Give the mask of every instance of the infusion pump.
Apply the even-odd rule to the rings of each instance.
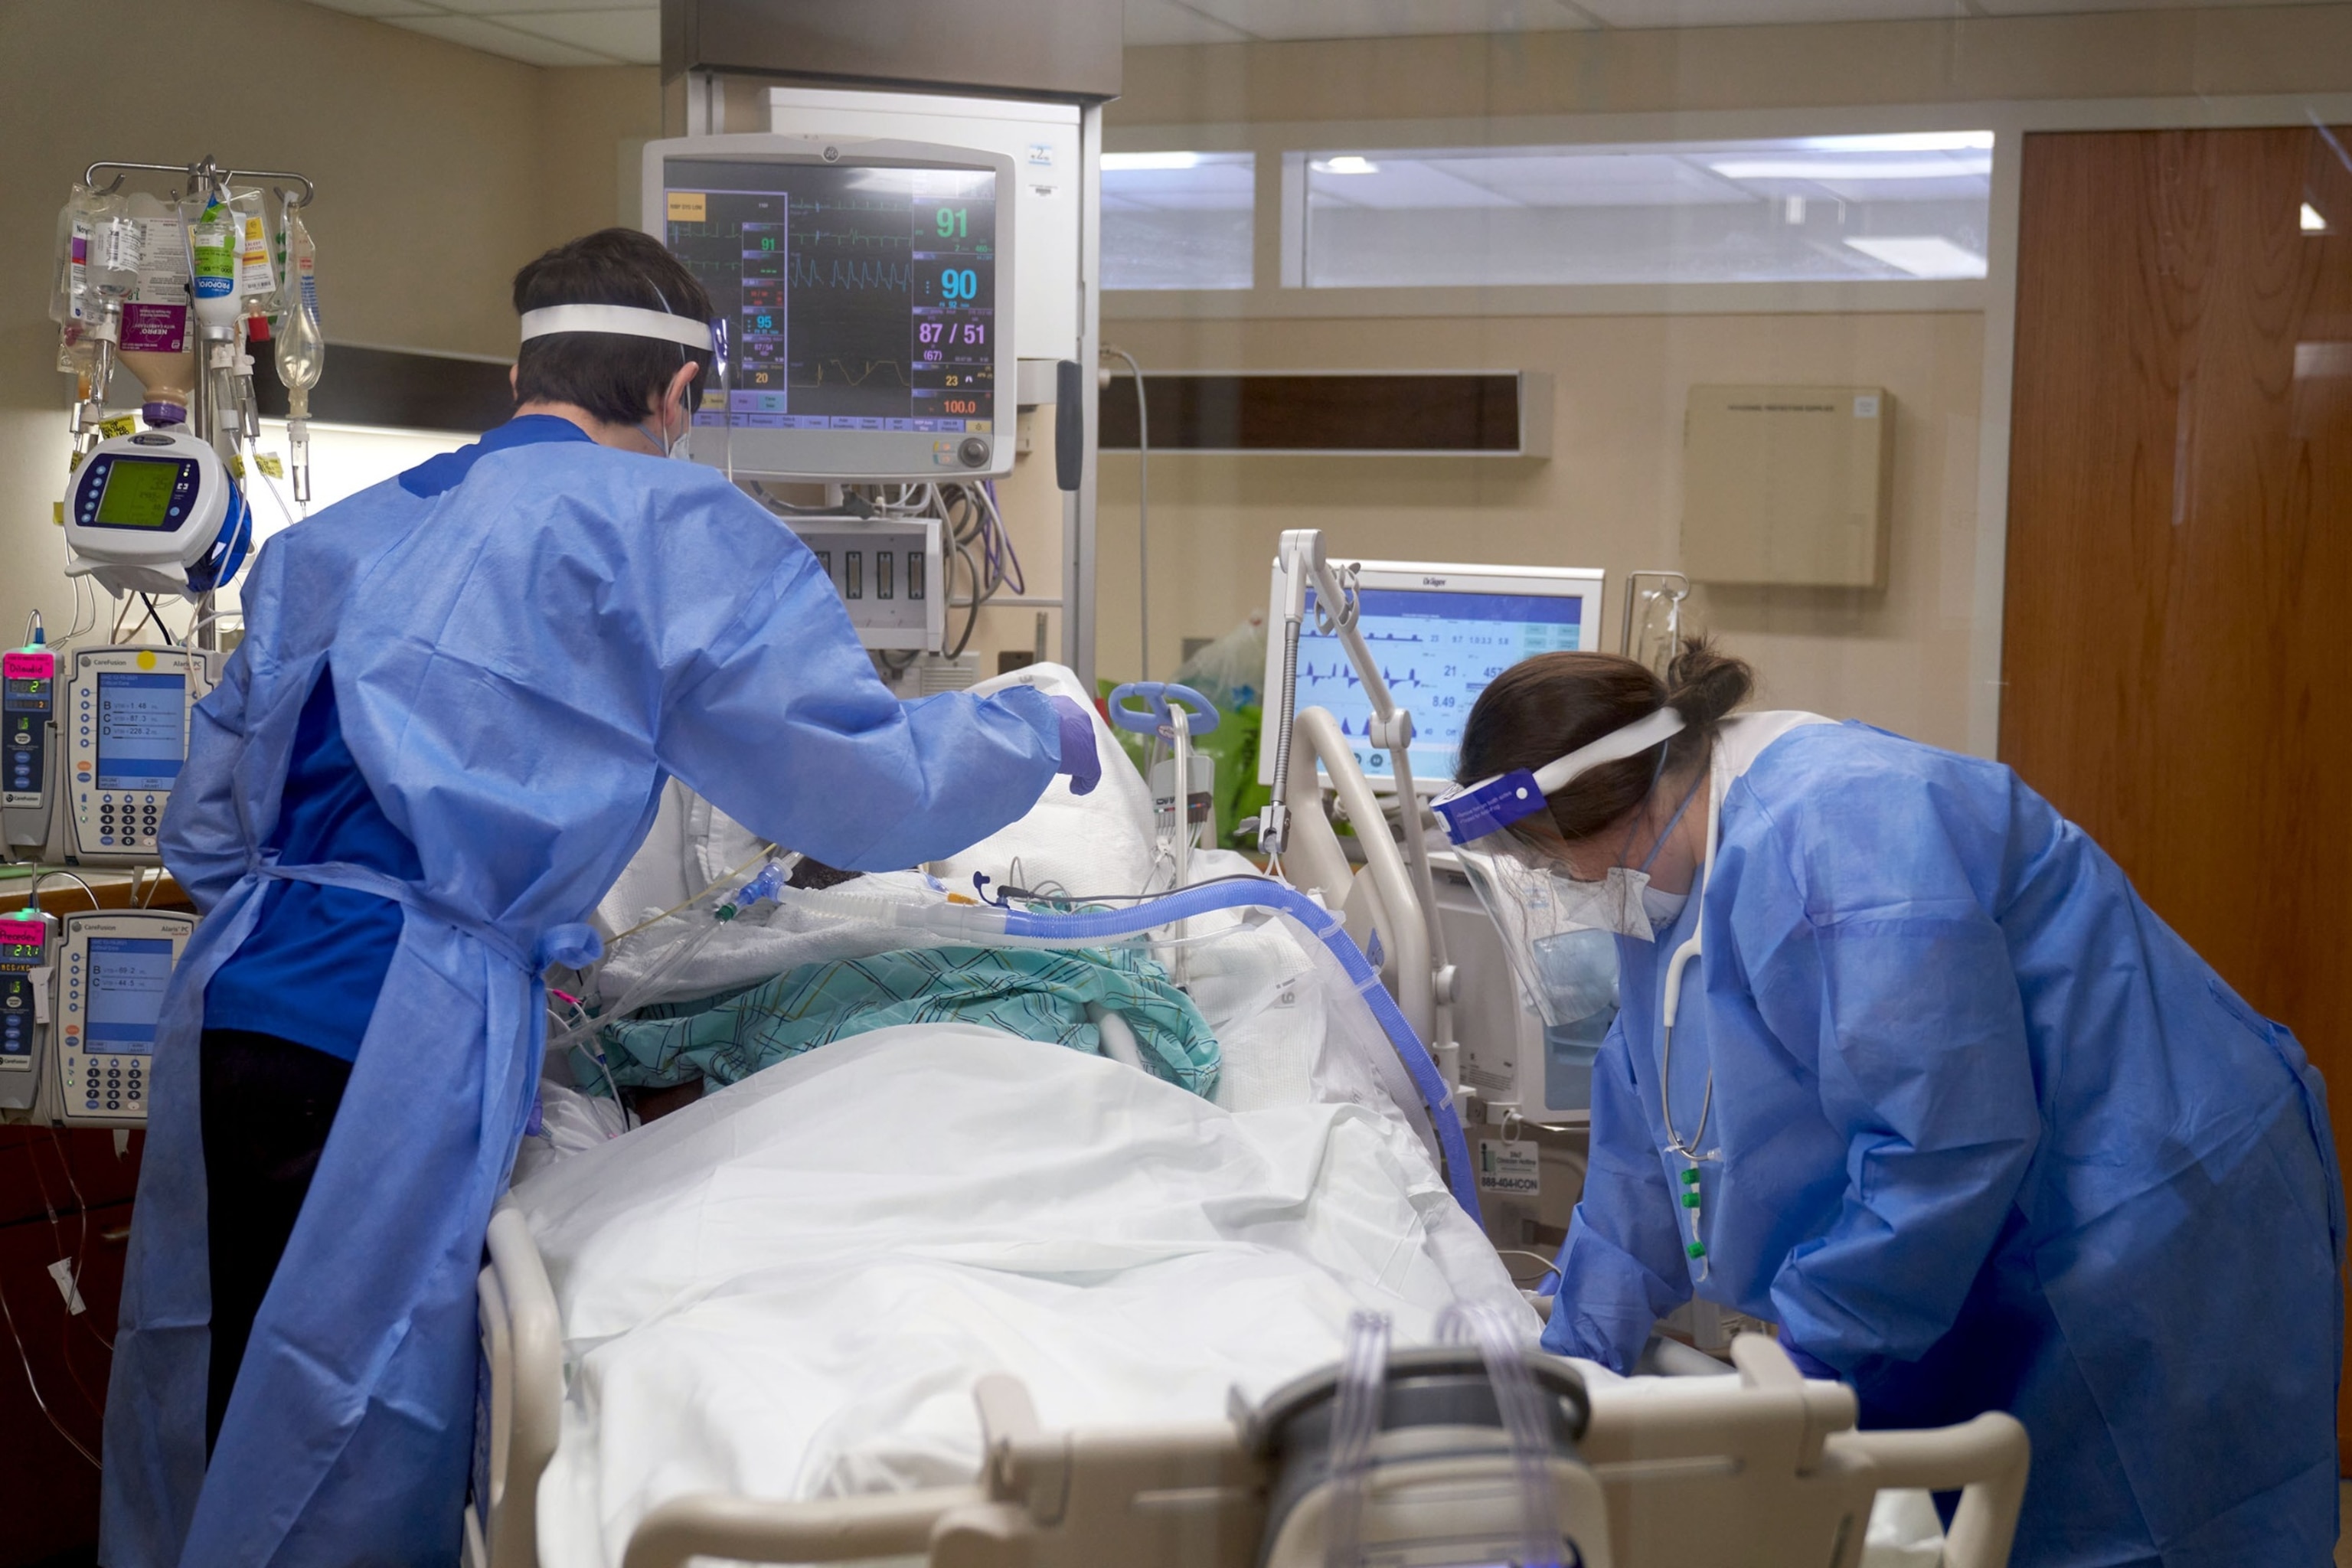
[[[54,1125],[129,1128],[146,1124],[153,1056],[170,978],[197,922],[192,914],[138,910],[95,910],[55,918],[29,910],[0,916],[0,1111],[15,1111]]]
[[[160,823],[185,761],[194,708],[216,684],[218,653],[176,647],[106,647],[76,650],[59,659],[47,755],[50,857],[71,866],[153,865]]]

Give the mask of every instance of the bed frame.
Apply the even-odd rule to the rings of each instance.
[[[2025,1485],[2029,1447],[2022,1426],[1999,1412],[1930,1432],[1856,1432],[1853,1391],[1839,1384],[1806,1381],[1770,1338],[1746,1334],[1732,1342],[1738,1385],[1682,1387],[1656,1398],[1597,1396],[1578,1463],[1552,1463],[1562,1519],[1591,1518],[1595,1481],[1609,1521],[1605,1546],[1585,1541],[1585,1568],[1702,1568],[1801,1563],[1851,1568],[1860,1561],[1872,1500],[1880,1489],[1961,1489],[1962,1499],[1943,1546],[1946,1568],[1998,1568],[2007,1562]],[[932,1568],[1258,1568],[1271,1476],[1244,1441],[1241,1420],[1151,1428],[1045,1432],[1019,1381],[993,1373],[975,1385],[986,1452],[981,1475],[966,1486],[811,1501],[783,1501],[716,1493],[676,1498],[646,1514],[627,1542],[623,1568],[682,1568],[695,1555],[753,1562],[813,1563],[922,1552]],[[538,1485],[555,1450],[563,1387],[562,1324],[553,1291],[521,1212],[503,1205],[492,1219],[478,1287],[484,1365],[475,1492],[464,1516],[466,1568],[537,1568]],[[1384,1470],[1374,1495],[1423,1489],[1516,1497],[1477,1461],[1438,1458]]]

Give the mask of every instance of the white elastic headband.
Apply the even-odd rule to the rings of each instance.
[[[711,352],[714,346],[710,324],[665,311],[610,304],[568,304],[525,311],[520,318],[520,341],[563,333],[593,332],[634,336],[679,343],[688,348]]]
[[[1579,775],[1601,764],[1633,756],[1678,734],[1685,726],[1682,714],[1671,708],[1663,708],[1653,714],[1602,737],[1537,770],[1534,775],[1539,790],[1549,798]]]

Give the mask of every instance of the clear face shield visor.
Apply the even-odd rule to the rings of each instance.
[[[1597,881],[1582,879],[1509,830],[1513,825],[1547,809],[1547,798],[1593,767],[1640,753],[1670,739],[1685,728],[1680,713],[1666,708],[1534,771],[1522,770],[1451,791],[1433,803],[1469,882],[1500,933],[1513,973],[1549,1028],[1564,1029],[1613,1009],[1617,1002],[1616,935],[1650,940],[1655,935],[1643,899],[1646,873],[1619,866]]]

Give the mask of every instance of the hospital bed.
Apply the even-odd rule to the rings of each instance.
[[[1772,1340],[1748,1334],[1734,1341],[1735,1376],[1671,1380],[1645,1393],[1629,1384],[1590,1390],[1591,1416],[1574,1453],[1548,1461],[1557,1506],[1589,1568],[1863,1563],[1873,1500],[1883,1489],[1960,1489],[1961,1501],[1939,1549],[1896,1560],[1987,1568],[2006,1563],[2027,1473],[2027,1439],[2018,1422],[1996,1413],[1935,1432],[1857,1432],[1852,1390],[1802,1378]],[[1149,1428],[1045,1429],[1019,1381],[984,1376],[972,1390],[983,1436],[980,1473],[962,1485],[803,1501],[699,1491],[666,1501],[637,1521],[618,1560],[623,1568],[680,1568],[697,1555],[769,1563],[919,1556],[940,1568],[1059,1568],[1113,1563],[1132,1568],[1254,1568],[1322,1562],[1320,1533],[1297,1528],[1265,1541],[1276,1475],[1250,1417]],[[467,1512],[467,1568],[529,1568],[537,1563],[539,1481],[556,1448],[563,1337],[554,1294],[521,1214],[509,1206],[493,1219],[480,1291],[490,1371],[483,1430],[491,1480],[485,1508]],[[1458,1450],[1405,1457],[1375,1487],[1396,1534],[1447,1508],[1507,1514],[1510,1455],[1491,1447],[1465,1458]]]
[[[1184,894],[1200,992],[1228,995],[1214,1021],[1232,1043],[1315,1037],[1282,1074],[1260,1075],[1226,1110],[1104,1059],[971,1030],[880,1031],[798,1058],[522,1183],[492,1221],[480,1283],[483,1373],[466,1551],[470,1568],[653,1567],[700,1555],[775,1563],[923,1555],[935,1564],[1320,1562],[1323,1514],[1290,1507],[1272,1556],[1260,1544],[1284,1481],[1260,1421],[1287,1379],[1333,1358],[1349,1306],[1381,1305],[1412,1343],[1449,1300],[1518,1312],[1526,1344],[1536,1323],[1477,1230],[1461,1135],[1426,1053],[1334,916],[1271,884],[1220,883]],[[1587,1367],[1591,1416],[1571,1449],[1545,1459],[1560,1517],[1588,1563],[2001,1562],[2022,1489],[2024,1435],[2000,1415],[1935,1434],[1857,1434],[1850,1391],[1801,1380],[1769,1339],[1738,1341],[1736,1374],[1621,1383]],[[1433,1517],[1474,1539],[1509,1518],[1511,1453],[1487,1431],[1426,1453],[1427,1432],[1395,1431],[1360,1520],[1367,1542]],[[1111,871],[1052,860],[1057,850],[1148,867],[1150,806],[1116,776],[1091,805],[1060,798],[973,862],[1063,880]],[[1876,1492],[1899,1486],[1967,1489],[1949,1537],[1910,1556],[1864,1558]],[[926,1136],[897,1159],[914,1167],[949,1145],[934,1170],[877,1165],[832,1195],[845,1219],[806,1199],[814,1179],[864,1157],[850,1110],[868,1104],[883,1125],[903,1111]],[[825,1290],[899,1338],[801,1352],[830,1332],[805,1308]],[[1008,941],[1036,940],[1037,923],[916,900],[901,937],[940,940],[922,921],[1003,921]],[[1030,1226],[967,1222],[983,1199],[937,1190],[959,1181],[1045,1210]],[[1178,1173],[1161,1221],[1126,1222],[1152,1162]],[[1096,1310],[1068,1279],[1162,1281]],[[857,1364],[907,1362],[915,1390],[858,1384]],[[1105,1149],[1065,1131],[1096,1112],[1134,1141]],[[803,897],[796,910],[851,909],[836,893]],[[1216,1154],[1189,1174],[1180,1152],[1199,1145]],[[975,1320],[987,1331],[923,1359]],[[1041,1244],[1078,1249],[1032,1269]]]

